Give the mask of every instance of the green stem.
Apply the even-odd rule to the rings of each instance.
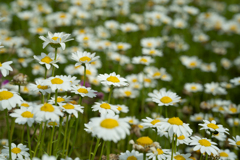
[[[21,94],[20,89],[21,85],[18,85],[18,92],[20,96]]]
[[[44,142],[45,135],[47,123],[47,120],[45,123],[43,132],[41,136],[40,148],[38,149],[40,149],[39,154],[42,155],[43,144]]]
[[[208,158],[208,154],[206,154],[205,160],[209,159]]]
[[[53,65],[52,73],[52,77],[54,77],[54,75],[55,67]],[[55,56],[54,60],[56,60],[57,54],[57,48],[55,48]]]
[[[52,148],[53,144],[52,144],[54,133],[55,127],[55,123],[54,121],[53,127],[51,133],[50,144],[49,155],[52,155]]]
[[[167,114],[168,110],[167,112],[167,106],[165,106],[165,118],[169,117],[168,116],[168,112]]]
[[[40,130],[38,140],[34,153],[33,157],[35,157],[36,154],[40,143],[42,131],[43,123],[42,121],[40,125]]]
[[[83,67],[84,65],[84,85],[85,87],[86,79],[86,65],[84,63]]]
[[[70,139],[71,133],[71,129],[68,134],[67,145],[66,152],[66,156],[65,159],[67,157],[69,148]],[[70,156],[70,155],[69,154],[69,156]]]
[[[200,159],[201,160],[202,160],[203,154],[201,154]]]
[[[30,155],[30,159],[32,159],[32,155],[31,146],[30,131],[30,129],[28,125],[27,124],[27,129],[28,143],[29,151]]]
[[[111,141],[107,141],[107,160],[110,160],[110,151],[111,145]]]
[[[172,147],[171,160],[173,160],[173,156],[174,148],[174,134],[173,132],[172,143]]]
[[[146,160],[146,153],[144,151],[143,156],[143,160]]]
[[[67,115],[66,123],[65,128],[64,139],[63,143],[64,141],[63,148],[63,154],[65,152],[66,140],[67,136],[68,124],[69,115]]]
[[[63,119],[64,118],[60,117],[59,127],[58,138],[56,146],[56,150],[55,151],[54,156],[56,156],[56,152],[57,152],[59,147],[59,143],[61,138],[62,124]]]
[[[113,85],[111,85],[109,95],[108,99],[108,103],[110,103],[112,91],[113,91]]]
[[[11,134],[8,133],[12,133],[10,132],[9,119],[8,114],[8,110],[7,109],[5,110],[7,125],[8,135],[9,147],[9,159],[12,160],[11,149]]]
[[[80,113],[78,113],[78,118],[76,118],[76,125],[74,134],[74,138],[71,150],[70,150],[69,154],[71,154],[74,148],[74,146],[76,142],[77,135],[78,127],[80,119]]]
[[[100,152],[99,160],[103,159],[102,158],[102,156],[105,144],[105,140],[102,145],[101,154]]]
[[[95,139],[95,137],[93,137],[93,141],[92,139],[90,148],[89,157],[88,159],[90,160],[91,159],[91,155],[93,143]]]
[[[97,142],[95,146],[93,155],[91,159],[92,160],[94,160],[98,147],[99,146],[100,138],[97,138]]]
[[[15,119],[12,119],[11,124],[11,131],[10,132],[11,134],[10,139],[12,143],[12,139],[15,127]]]
[[[58,89],[56,89],[55,92],[55,104],[57,107],[57,101],[58,93]]]
[[[48,78],[47,77],[47,68],[45,66],[45,74],[44,79]]]
[[[44,104],[44,96],[45,95],[41,94],[42,96],[41,103]]]
[[[22,136],[21,143],[25,142],[24,141],[24,124],[22,127]]]
[[[34,132],[30,141],[31,142],[32,142],[34,137],[35,137],[36,131],[38,127],[38,124],[37,124],[34,130]]]

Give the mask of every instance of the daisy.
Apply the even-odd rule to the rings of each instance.
[[[25,158],[29,158],[29,156],[30,154],[26,151],[30,150],[25,146],[27,145],[24,145],[21,143],[17,145],[13,143],[11,143],[11,156],[13,160],[18,159],[16,158],[23,159],[23,157]],[[2,154],[7,155],[9,158],[9,147],[5,146],[4,145],[4,149],[2,149]]]
[[[189,157],[191,157],[191,154],[189,153],[185,154],[181,154],[177,152],[173,154],[173,160],[193,160]],[[169,156],[169,158],[170,158],[170,157]]]
[[[57,90],[55,89],[67,91],[71,89],[71,86],[70,79],[65,76],[59,75],[61,76],[56,75],[55,77],[49,77],[47,80],[46,85],[50,86],[52,90],[53,91]]]
[[[187,137],[192,134],[193,131],[192,130],[189,126],[189,124],[183,123],[182,120],[179,119],[179,117],[173,117],[171,118],[167,118],[166,121],[160,122],[159,121],[160,125],[158,128],[159,128],[163,131],[168,131],[168,135],[171,136],[174,134],[176,134],[178,137],[184,135],[186,137]]]
[[[29,107],[27,108],[26,107],[19,109],[15,109],[13,114],[12,112],[10,115],[11,117],[15,117],[16,119],[15,118],[15,123],[21,124],[23,125],[27,123],[29,127],[30,126],[31,127],[34,122],[34,120],[33,107]]]
[[[203,120],[204,123],[202,124],[198,124],[203,127],[199,130],[201,130],[205,129],[206,130],[210,130],[211,132],[215,132],[219,133],[217,132],[224,133],[230,134],[227,132],[228,130],[227,128],[223,128],[223,126],[221,125],[216,125],[216,121],[214,120],[213,119],[210,123],[208,120]]]
[[[163,118],[158,118],[154,119],[147,117],[145,118],[147,119],[142,119],[143,123],[140,124],[145,128],[155,128],[156,126],[156,128],[161,125],[160,124],[159,122],[167,121]]]
[[[220,87],[219,83],[211,82],[212,83],[207,83],[203,86],[205,86],[205,92],[208,93],[212,93],[214,95],[223,95],[227,94],[227,93],[226,89],[225,89],[221,87]]]
[[[71,101],[71,96],[59,96],[58,95],[57,100],[58,105],[60,103],[67,102]],[[55,104],[55,97],[51,97],[51,98],[48,102],[51,104]]]
[[[144,55],[157,56],[162,57],[163,55],[162,51],[158,50],[154,48],[149,48],[151,49],[146,48],[142,48],[142,52]]]
[[[139,122],[139,120],[134,116],[130,117],[125,117],[125,118],[129,124],[133,125],[137,125]]]
[[[48,120],[46,125],[48,126],[46,127],[50,127],[53,128],[53,126],[58,127],[59,127],[59,122],[52,121]]]
[[[59,105],[62,110],[63,111],[68,113],[69,114],[73,114],[77,119],[78,117],[78,112],[84,113],[83,112],[83,108],[85,108],[79,105],[75,105],[68,103],[60,103]]]
[[[49,120],[54,121],[59,121],[59,116],[63,116],[63,114],[60,110],[59,107],[56,106],[48,103],[43,103],[45,104],[41,104],[35,107],[33,111],[34,116],[37,122],[38,121],[45,121]]]
[[[78,94],[82,97],[86,97],[84,96],[89,97],[91,98],[96,97],[96,92],[98,91],[93,90],[89,87],[79,86],[72,86],[71,92],[77,94]]]
[[[115,116],[113,115],[108,114],[100,117],[91,118],[90,120],[92,123],[92,127],[93,131],[92,132],[92,136],[98,136],[96,137],[101,138],[105,141],[112,141],[116,142],[127,137],[125,136],[130,134],[130,126],[124,118],[119,118],[116,114]]]
[[[232,79],[229,81],[235,85],[235,86],[240,85],[240,77],[237,77]]]
[[[228,149],[224,149],[226,150],[219,150],[219,152],[220,160],[235,160],[237,157],[235,153],[234,152],[230,152],[230,150]]]
[[[48,84],[47,80],[43,79],[40,79],[35,81],[36,84],[31,83],[30,86],[30,90],[34,92],[39,92],[43,94],[44,95],[48,93],[52,93],[50,92],[52,91],[50,86]]]
[[[230,139],[228,139],[230,145],[236,146],[240,147],[240,137],[238,134],[235,138],[234,136],[233,139],[228,138]]]
[[[49,156],[46,154],[44,154],[41,159],[35,157],[31,160],[57,160],[57,158],[53,156]]]
[[[189,92],[198,92],[203,90],[203,88],[201,84],[195,83],[187,83],[184,85],[184,89]]]
[[[166,89],[160,89],[158,93],[154,93],[151,95],[152,101],[158,103],[158,106],[166,106],[173,105],[175,103],[180,102],[180,98],[181,99],[176,93],[169,91],[164,90]]]
[[[114,72],[113,73],[107,74],[101,74],[97,76],[99,77],[97,77],[101,83],[105,85],[109,85],[109,86],[111,85],[119,87],[123,86],[127,86],[128,84],[126,79],[121,77]]]
[[[6,77],[9,73],[9,71],[13,71],[12,67],[9,65],[13,63],[12,61],[8,61],[3,63],[0,62],[0,70],[3,76]]]
[[[145,155],[149,158],[147,159],[158,160],[166,159],[170,158],[170,155],[171,151],[169,149],[165,149],[157,148],[157,149],[154,147],[153,147],[149,149],[153,152],[149,153],[148,153]]]
[[[95,53],[92,53],[92,54],[89,52],[84,51],[84,52],[77,51],[77,52],[72,53],[72,59],[78,62],[74,65],[77,66],[82,65],[82,64],[86,65],[87,68],[89,68],[92,62],[93,62],[100,58],[99,56],[95,56]]]
[[[9,91],[6,89],[0,89],[0,110],[2,110],[6,109],[11,110],[11,109],[16,107],[16,106],[21,104],[23,100],[21,96],[17,95],[19,94],[13,91]]]
[[[118,96],[122,97],[131,98],[135,98],[139,95],[139,91],[133,90],[132,88],[128,87],[123,87],[125,88],[119,88],[117,93],[116,91],[118,90],[114,90],[114,94],[115,92],[119,95]]]
[[[53,53],[49,53],[47,56],[46,54],[42,52],[41,55],[42,56],[35,56],[34,54],[34,59],[35,59],[41,64],[45,64],[45,65],[48,70],[51,68],[51,64],[52,65],[57,68],[58,68],[60,67],[56,64],[57,62],[58,61],[54,60],[55,58],[55,54]],[[57,58],[55,59],[58,59],[58,55]]]
[[[204,114],[202,113],[197,113],[193,115],[190,115],[190,121],[193,122],[202,122],[204,118]]]
[[[137,57],[133,57],[132,62],[134,64],[140,64],[149,65],[149,64],[154,62],[154,59],[150,58],[152,57],[146,56],[141,56]]]
[[[177,138],[177,146],[181,145],[179,144],[184,144],[188,145],[190,141],[190,138],[183,135],[179,136]]]
[[[128,43],[122,42],[120,42],[116,44],[112,44],[112,49],[115,51],[125,51],[131,48],[131,45]]]
[[[97,102],[94,102],[96,103],[92,106],[92,110],[94,111],[98,111],[103,115],[107,113],[113,115],[115,115],[116,112],[118,115],[119,111],[115,105],[112,105],[105,102],[99,102],[101,103]]]
[[[122,105],[119,104],[115,105],[117,108],[118,111],[119,109],[119,112],[128,113],[129,109],[126,105]]]
[[[73,40],[74,39],[68,39],[71,34],[65,34],[62,32],[52,34],[51,32],[48,32],[48,36],[47,38],[43,36],[38,37],[44,41],[43,46],[44,49],[49,43],[53,48],[59,47],[61,46],[64,51],[66,46],[65,43],[66,42]]]
[[[195,151],[200,150],[200,151],[203,155],[205,152],[209,155],[213,154],[214,155],[218,155],[219,149],[219,148],[215,146],[216,144],[217,143],[213,142],[210,140],[206,138],[201,138],[197,136],[193,136],[195,137],[191,137],[191,140],[189,145],[193,145],[196,146],[192,149]]]
[[[130,153],[128,150],[124,153],[120,153],[119,158],[119,160],[131,160],[129,159],[136,160],[143,160],[143,153],[139,153],[138,151],[132,150]]]

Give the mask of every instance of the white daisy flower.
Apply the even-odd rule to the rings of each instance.
[[[143,123],[140,124],[145,128],[155,128],[156,126],[156,128],[161,125],[160,124],[159,122],[167,121],[163,118],[158,118],[154,119],[147,117],[145,118],[147,119],[142,119]]]
[[[0,89],[0,110],[2,110],[6,109],[11,110],[11,109],[16,107],[17,103],[19,105],[21,104],[23,100],[21,96],[17,95],[19,94],[13,91],[9,91],[6,89]]]
[[[0,139],[0,145],[4,146],[8,146],[9,141],[7,140],[9,139]]]
[[[204,130],[202,129],[206,130],[210,130],[212,132],[217,132],[230,134],[226,131],[229,131],[229,129],[225,128],[224,129],[222,125],[216,125],[216,121],[214,120],[213,119],[210,123],[208,120],[203,120],[204,123],[202,124],[198,124],[203,127],[199,130]]]
[[[44,41],[43,46],[44,49],[48,44],[53,45],[55,46],[53,48],[59,47],[61,46],[64,51],[66,46],[65,43],[66,42],[73,40],[74,39],[68,39],[71,34],[65,34],[62,32],[52,34],[51,32],[48,32],[48,36],[46,37],[42,36],[38,37]]]
[[[154,62],[154,59],[150,58],[152,57],[146,56],[141,56],[137,57],[133,57],[132,59],[132,63],[135,64],[141,64],[148,65]]]
[[[179,136],[177,138],[177,146],[181,145],[179,144],[184,144],[188,145],[190,142],[190,138],[183,135]]]
[[[48,70],[51,68],[51,64],[52,65],[57,68],[58,68],[60,67],[56,64],[57,62],[58,61],[53,59],[55,59],[55,54],[51,52],[47,55],[46,54],[42,52],[41,55],[42,56],[35,56],[34,54],[34,59],[35,59],[41,64],[45,64],[45,65]],[[58,59],[59,55],[58,57],[58,54],[56,59]]]
[[[78,117],[78,112],[84,113],[83,112],[83,108],[85,108],[79,105],[75,105],[67,103],[61,103],[59,104],[61,109],[63,109],[61,110],[68,113],[69,114],[73,114],[77,119]]]
[[[125,136],[130,134],[130,126],[124,118],[120,118],[116,115],[114,115],[108,114],[101,117],[99,117],[91,118],[90,120],[92,123],[92,127],[93,131],[92,132],[92,136],[98,136],[96,137],[101,138],[105,141],[112,141],[116,142],[127,137]]]
[[[202,122],[204,118],[204,114],[202,113],[197,113],[193,115],[190,115],[190,121],[193,122]]]
[[[234,136],[233,139],[228,138],[230,139],[228,139],[230,145],[231,145],[235,146],[240,147],[240,137],[238,134],[235,138]]]
[[[94,111],[98,111],[102,114],[100,115],[108,114],[106,113],[113,115],[115,115],[115,113],[118,114],[119,112],[119,111],[115,105],[112,105],[105,102],[99,102],[101,103],[97,102],[94,102],[96,103],[92,106],[92,110]]]
[[[15,118],[15,123],[24,125],[25,124],[27,123],[30,128],[34,122],[34,120],[33,107],[29,107],[27,108],[26,107],[19,109],[15,109],[13,114],[12,112],[10,115],[11,117],[15,117],[16,119]]]
[[[166,89],[160,89],[158,93],[154,93],[151,95],[152,101],[158,103],[158,106],[165,106],[174,105],[174,103],[180,102],[181,97],[179,97],[176,93],[169,91],[164,90]]]
[[[212,93],[214,95],[223,95],[227,94],[227,92],[225,88],[220,87],[219,83],[211,82],[212,83],[207,83],[203,86],[205,86],[205,92],[208,93]]]
[[[219,152],[220,160],[235,160],[237,157],[235,153],[230,151],[229,149],[224,149],[226,150],[219,150]]]
[[[166,121],[160,122],[159,121],[160,125],[158,128],[159,128],[163,131],[168,131],[168,134],[170,137],[174,135],[173,134],[177,135],[178,137],[183,135],[187,137],[192,134],[193,131],[192,130],[189,126],[189,124],[183,123],[182,120],[179,119],[179,117],[173,117],[171,118],[167,118]]]
[[[124,153],[120,153],[119,158],[119,160],[131,160],[129,159],[136,160],[143,160],[143,153],[139,153],[138,151],[132,150],[130,153],[128,150]]]
[[[67,91],[71,89],[71,83],[69,78],[65,76],[59,75],[61,76],[56,75],[55,77],[50,77],[47,79],[47,83],[46,84],[51,87],[51,88],[53,92],[57,89],[60,90]]]
[[[101,74],[97,76],[99,77],[97,77],[101,82],[101,83],[105,85],[109,85],[109,86],[111,85],[119,87],[126,86],[128,85],[127,80],[124,78],[120,77],[120,75],[117,75],[114,71],[113,73],[107,74]]]
[[[144,55],[157,56],[162,57],[163,55],[162,51],[158,50],[154,48],[142,48],[142,52]]]
[[[44,154],[41,159],[37,158],[38,157],[33,157],[33,159],[31,160],[56,160],[58,159],[54,156],[49,156],[45,154]]]
[[[50,92],[52,91],[50,86],[48,84],[46,79],[42,79],[40,80],[41,79],[35,81],[36,84],[31,83],[30,86],[30,90],[34,92],[40,92],[44,95],[48,93],[52,93]]]
[[[0,70],[3,76],[6,77],[9,73],[9,71],[13,71],[12,67],[9,65],[13,63],[12,61],[8,61],[3,63],[0,62]]]
[[[61,103],[67,102],[71,101],[71,96],[58,96],[57,98],[57,102],[58,104]],[[55,104],[55,97],[56,96],[52,97],[51,98],[48,102],[48,103],[53,104]]]
[[[135,125],[139,124],[139,120],[134,116],[130,117],[129,116],[125,117],[125,118],[129,124],[134,125]]]
[[[46,125],[48,126],[46,127],[50,127],[53,128],[53,126],[58,127],[59,127],[59,122],[57,121],[58,122],[48,120]]]
[[[25,158],[29,158],[30,154],[26,151],[30,150],[25,146],[27,145],[24,145],[21,143],[17,145],[13,143],[11,143],[11,156],[13,160],[18,159],[16,158],[21,159],[23,159],[23,157]],[[5,146],[4,145],[4,149],[2,149],[2,154],[7,155],[9,158],[9,147]]]
[[[81,85],[77,86],[72,86],[71,92],[77,94],[78,94],[82,97],[86,97],[84,96],[89,97],[91,98],[96,97],[96,92],[98,91],[93,90],[89,87],[79,86]]]
[[[191,157],[190,159],[191,155],[190,153],[185,154],[181,154],[178,152],[177,152],[173,154],[173,160],[181,160],[179,159],[184,160],[192,160],[192,159]],[[170,158],[170,157],[169,156],[169,158]]]
[[[92,53],[84,51],[84,52],[77,51],[77,52],[72,53],[72,59],[78,62],[74,65],[76,66],[80,66],[79,65],[85,64],[87,68],[89,68],[92,62],[93,62],[100,58],[99,56],[95,56],[96,53]]]
[[[115,51],[125,51],[131,48],[131,45],[128,43],[122,42],[120,42],[116,44],[112,44],[112,49]]]
[[[187,83],[184,85],[184,89],[189,92],[198,92],[203,90],[203,88],[201,84],[197,83]]]
[[[170,155],[171,151],[169,149],[165,149],[157,148],[157,149],[154,147],[153,147],[149,149],[153,152],[149,153],[148,153],[145,155],[149,158],[147,159],[158,160],[166,159],[170,158]]]
[[[49,120],[57,122],[58,120],[59,122],[59,116],[63,116],[63,114],[60,110],[59,107],[56,106],[48,103],[43,103],[45,104],[41,104],[35,107],[33,111],[35,119],[37,120],[35,121],[45,121]]]
[[[116,94],[121,97],[131,98],[135,98],[139,95],[139,91],[133,89],[129,87],[123,87],[125,88],[120,88],[117,90],[115,89],[113,93],[113,94],[117,93]]]
[[[126,105],[125,105],[116,104],[115,106],[116,106],[119,111],[119,112],[128,113],[129,109]]]
[[[213,142],[210,140],[206,138],[201,138],[197,136],[193,136],[195,137],[191,137],[191,140],[189,145],[192,145],[196,146],[192,149],[195,151],[200,150],[201,153],[204,154],[202,153],[207,153],[209,155],[213,154],[214,155],[218,155],[219,149],[219,148],[215,146],[216,144],[217,143]]]
[[[232,79],[229,81],[235,85],[235,86],[240,85],[240,77],[236,77]]]

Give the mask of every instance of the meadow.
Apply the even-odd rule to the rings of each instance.
[[[240,0],[223,1],[219,0],[42,0],[9,0],[0,2],[0,160],[128,160],[240,160],[240,94],[239,90],[240,80]]]

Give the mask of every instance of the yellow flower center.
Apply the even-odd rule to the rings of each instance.
[[[200,145],[207,147],[211,146],[211,144],[208,140],[204,139],[202,139],[198,141]]]
[[[21,116],[25,118],[33,118],[34,114],[33,115],[30,111],[26,111],[22,113]]]
[[[178,118],[180,117],[172,117],[174,118],[170,118],[168,121],[168,123],[172,124],[173,125],[181,125],[184,123]]]
[[[111,106],[107,103],[103,103],[99,106],[102,108],[107,109],[111,109]]]
[[[63,108],[68,109],[72,109],[76,108],[72,105],[68,103],[64,105],[63,104]]]
[[[80,88],[77,90],[80,94],[81,93],[87,94],[88,92],[88,90],[84,88]]]
[[[236,113],[237,112],[237,108],[231,108],[229,109],[232,113]]]
[[[162,149],[157,148],[158,155],[160,155],[164,153]]]
[[[223,107],[219,107],[218,110],[220,111],[224,111],[224,108]]]
[[[174,159],[179,160],[185,160],[185,158],[183,156],[179,155],[175,156],[174,155]]]
[[[149,41],[147,44],[148,47],[151,47],[152,45],[151,41],[150,43]]]
[[[152,123],[150,124],[154,125],[159,122],[161,121],[157,119],[154,120],[150,122]]]
[[[60,18],[64,19],[65,17],[66,19],[66,14],[60,14]]]
[[[197,159],[194,157],[189,157],[190,159],[195,160]]]
[[[163,97],[159,100],[163,103],[168,103],[172,102],[172,99],[170,97],[166,96]]]
[[[196,62],[192,62],[189,64],[191,67],[195,67],[196,66]]]
[[[55,122],[50,122],[47,124],[51,126],[55,125],[56,127],[57,123]]]
[[[132,118],[130,121],[129,119],[129,123],[133,123],[133,122]]]
[[[143,127],[143,126],[139,124],[138,126],[141,130]]]
[[[0,67],[2,67],[2,63],[0,61]]]
[[[131,91],[126,91],[124,92],[126,96],[130,96],[132,94]]]
[[[138,159],[134,156],[130,156],[126,159],[129,160],[136,160]]]
[[[61,43],[61,38],[59,37],[53,37],[51,38],[55,41],[57,41],[57,38],[58,40],[59,38]]]
[[[191,86],[192,91],[193,90],[196,90],[198,88],[195,86]]]
[[[53,61],[49,56],[45,56],[45,57],[41,59],[41,62],[47,63],[48,64]]]
[[[161,73],[159,72],[155,72],[153,75],[153,77],[161,76]]]
[[[151,55],[156,53],[156,51],[154,50],[150,50],[149,54],[151,54]]]
[[[240,141],[238,141],[237,140],[236,145],[240,145]]]
[[[147,63],[149,61],[145,58],[141,58],[140,62]]]
[[[90,70],[86,70],[86,75],[92,75]]]
[[[82,39],[85,41],[88,41],[89,39],[90,38],[86,36]]]
[[[144,78],[144,82],[151,83],[151,79],[147,78]]]
[[[22,103],[21,106],[25,107],[29,107],[29,104],[25,103]]]
[[[177,138],[177,139],[182,140],[186,138],[184,137],[186,136],[182,135]]]
[[[132,83],[133,81],[134,83],[138,81],[137,79],[132,79]]]
[[[44,103],[44,104],[41,108],[40,110],[42,111],[49,112],[54,112],[55,109],[54,108],[51,104],[47,103]]]
[[[91,58],[90,58],[86,56],[82,57],[78,60],[83,62],[86,61],[88,62],[91,61]]]
[[[16,147],[12,149],[11,152],[17,154],[21,152],[21,149]]]
[[[220,155],[220,157],[228,157],[228,154],[225,152],[221,152]]]
[[[38,29],[37,27],[37,32],[40,33],[43,31],[43,28],[39,27]]]
[[[61,102],[65,101],[65,99],[61,97],[57,97],[57,101],[58,103]]]
[[[122,109],[122,107],[118,106],[117,110],[118,109],[120,112]]]
[[[137,139],[137,143],[140,145],[144,146],[147,145],[151,145],[153,143],[152,139],[151,139],[147,136],[145,137],[141,137]]]
[[[115,76],[111,76],[106,79],[106,80],[111,82],[114,83],[119,83],[121,81]]]
[[[105,119],[100,123],[101,127],[107,128],[108,129],[112,129],[118,126],[119,126],[119,124],[117,120],[109,118]]]
[[[7,91],[1,91],[0,94],[0,101],[5,100],[7,100],[13,97],[15,95],[11,92]]]
[[[22,63],[26,60],[23,58],[19,58],[18,61],[20,63]]]
[[[46,86],[42,85],[44,86],[38,85],[37,86],[38,89],[42,89],[43,90],[48,89],[48,86]]]
[[[216,124],[210,123],[206,125],[208,126],[207,127],[214,129],[218,129],[219,128]]]
[[[123,45],[119,45],[116,47],[120,50],[124,48],[124,46]]]
[[[200,116],[198,116],[194,119],[200,121],[200,120],[204,119]]]
[[[55,78],[51,80],[51,83],[54,84],[62,84],[64,81],[62,79],[58,78]]]

